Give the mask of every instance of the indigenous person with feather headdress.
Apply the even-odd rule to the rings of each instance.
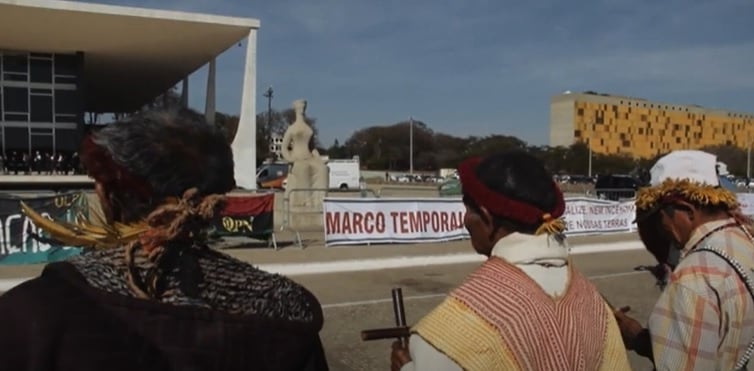
[[[392,370],[473,370],[631,370],[620,332],[611,309],[591,283],[572,266],[563,232],[564,198],[557,185],[539,160],[522,150],[498,153],[483,159],[473,158],[462,163],[458,169],[466,211],[464,223],[470,234],[472,246],[478,253],[490,257],[440,304],[413,328],[408,349],[401,348],[400,342],[393,343]]]
[[[751,220],[742,215],[735,194],[720,185],[716,156],[705,152],[692,150],[673,151],[658,160],[651,170],[651,186],[640,190],[636,197],[637,224],[641,238],[646,247],[667,270],[672,273],[650,317],[647,330],[621,310],[615,312],[627,346],[642,355],[652,358],[657,370],[737,370],[745,368],[754,349],[754,284],[754,246]]]
[[[24,212],[55,240],[85,248],[81,255],[67,261],[48,264],[40,277],[25,282],[0,297],[0,370],[231,370],[328,370],[318,333],[324,323],[320,304],[309,291],[285,277],[269,274],[207,247],[206,227],[225,202],[224,194],[235,189],[233,155],[224,135],[199,114],[185,110],[169,110],[144,113],[107,126],[85,138],[81,150],[81,161],[94,181],[104,215],[101,226],[81,220],[74,224],[56,224],[24,206]]]

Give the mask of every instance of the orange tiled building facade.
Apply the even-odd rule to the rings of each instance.
[[[593,93],[566,93],[552,97],[550,108],[550,146],[567,146],[579,141],[590,144],[593,152],[607,154],[625,154],[635,157],[645,158],[679,149],[697,149],[705,146],[726,144],[746,148],[754,139],[754,114],[741,113],[710,109],[692,105],[682,105],[653,102],[642,99]]]

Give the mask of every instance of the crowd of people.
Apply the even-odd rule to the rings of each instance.
[[[203,230],[223,204],[225,194],[235,187],[231,150],[224,136],[198,114],[186,110],[146,112],[109,126],[85,138],[80,159],[95,183],[107,227],[99,228],[87,223],[49,228],[50,236],[85,248],[82,254],[64,262],[49,263],[40,277],[23,283],[0,297],[0,350],[0,370],[249,370],[328,370],[328,365],[319,333],[323,325],[322,309],[315,295],[288,278],[265,272],[210,248]],[[540,161],[524,151],[510,151],[465,161],[458,170],[466,212],[464,220],[473,250],[488,258],[438,306],[412,327],[409,342],[394,342],[386,368],[393,370],[629,370],[628,351],[650,358],[658,370],[745,370],[754,349],[754,300],[751,274],[754,270],[754,246],[751,220],[741,214],[735,195],[719,185],[715,156],[699,151],[675,151],[662,158],[652,167],[650,186],[641,189],[635,198],[640,238],[659,265],[654,274],[666,285],[646,327],[628,315],[626,307],[613,307],[571,262],[562,219],[565,208],[563,193]],[[42,217],[28,210],[31,220]]]
[[[67,153],[63,152],[55,152],[47,150],[35,150],[29,151],[11,150],[0,156],[0,168],[4,174],[21,175],[39,174],[50,175],[84,174],[84,170],[80,167],[80,161],[78,152]]]

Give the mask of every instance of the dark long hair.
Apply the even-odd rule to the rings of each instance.
[[[552,210],[557,201],[557,196],[553,189],[552,176],[541,161],[527,152],[520,150],[510,150],[496,153],[483,159],[476,168],[476,178],[490,190],[508,198],[532,205],[542,210]],[[541,223],[530,225],[508,218],[493,215],[492,223],[497,227],[501,227],[511,232],[518,232],[532,234],[540,227]],[[479,213],[479,207],[468,194],[463,196],[464,203],[473,211]]]
[[[202,115],[186,109],[172,109],[145,112],[109,125],[88,137],[82,144],[82,162],[103,192],[114,220],[124,222],[145,221],[149,227],[138,239],[126,244],[127,279],[132,292],[141,298],[156,298],[162,295],[162,284],[166,273],[175,270],[178,256],[188,257],[192,263],[182,263],[194,268],[183,269],[185,281],[193,283],[181,288],[185,291],[196,293],[202,275],[195,256],[181,253],[191,247],[205,248],[203,241],[205,227],[224,204],[224,195],[235,187],[233,158],[231,148],[222,132],[205,121]],[[143,278],[137,268],[147,269]]]
[[[82,148],[82,162],[95,180],[105,180],[111,207],[118,210],[117,217],[123,222],[131,222],[144,217],[168,197],[181,197],[189,188],[195,188],[200,195],[223,194],[235,188],[232,151],[221,131],[214,126],[207,123],[202,115],[188,109],[171,109],[144,112],[109,125],[92,134],[90,140],[95,148]]]

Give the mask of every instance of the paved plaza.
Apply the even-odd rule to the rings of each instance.
[[[276,234],[279,250],[272,249],[266,243],[240,238],[226,238],[214,246],[239,259],[257,265],[262,268],[288,275],[308,288],[318,297],[324,309],[325,326],[321,334],[332,370],[385,370],[389,368],[390,340],[361,342],[360,330],[392,326],[394,320],[390,292],[393,287],[402,287],[408,322],[413,323],[437,305],[450,290],[461,283],[466,275],[479,265],[480,257],[474,261],[472,250],[467,240],[439,243],[325,247],[322,232],[309,231],[302,233],[303,249],[294,243],[293,230],[277,228]],[[644,321],[659,293],[650,274],[632,270],[636,265],[653,263],[652,256],[638,248],[638,238],[634,232],[589,236],[575,236],[568,239],[573,248],[575,265],[594,282],[606,298],[616,305],[631,305],[633,315]],[[24,265],[0,266],[0,292],[40,273],[44,265]],[[436,197],[436,187],[404,185],[369,185],[383,197]],[[628,243],[634,245],[633,250],[602,253],[580,254],[586,249],[597,250]],[[631,360],[635,370],[650,370],[652,366],[645,360],[631,353]]]
[[[455,264],[399,269],[299,276],[293,277],[314,292],[322,303],[325,315],[325,326],[322,335],[328,358],[333,370],[385,370],[389,368],[390,340],[362,342],[359,337],[361,329],[388,327],[394,323],[390,292],[393,287],[403,288],[408,323],[413,323],[441,302],[446,293],[461,282],[465,276],[475,268],[478,264]],[[605,297],[616,306],[630,305],[634,316],[645,321],[659,293],[649,273],[632,271],[636,265],[652,263],[652,257],[641,251],[603,253],[575,256],[575,265],[593,281]],[[650,363],[634,354],[630,354],[633,370],[651,370]]]
[[[403,288],[408,322],[412,323],[435,307],[451,289],[459,284],[480,263],[474,262],[422,265],[421,259],[431,260],[436,257],[469,255],[471,249],[467,241],[460,241],[430,244],[338,247],[324,247],[316,235],[308,235],[306,249],[290,246],[283,235],[281,241],[282,250],[275,251],[260,243],[256,248],[228,248],[226,252],[238,258],[266,268],[292,273],[291,277],[314,292],[323,306],[325,315],[325,326],[321,334],[332,370],[384,370],[388,368],[390,340],[366,342],[360,340],[360,330],[391,326],[393,322],[390,291],[394,286]],[[644,322],[659,292],[648,273],[634,271],[634,266],[653,263],[652,257],[643,250],[635,250],[573,255],[575,265],[594,282],[607,299],[616,306],[631,305],[633,314]],[[569,239],[574,251],[582,247],[609,246],[628,241],[638,242],[634,233],[595,236],[575,237]],[[20,266],[0,266],[0,281],[8,282],[38,275],[42,268],[41,264]],[[392,269],[384,266],[369,266],[370,262],[402,261],[400,259],[416,259],[415,266]],[[318,264],[329,264],[333,272],[322,271],[316,274],[296,274]],[[635,370],[651,370],[649,363],[631,353],[631,360]],[[226,241],[227,247],[244,242],[231,240]]]

